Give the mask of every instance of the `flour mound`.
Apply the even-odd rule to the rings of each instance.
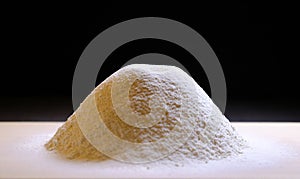
[[[227,119],[200,86],[188,75],[179,68],[171,66],[135,64],[127,66],[114,73],[93,90],[76,111],[72,114],[64,125],[60,128],[52,139],[45,145],[48,150],[54,150],[66,157],[72,159],[97,160],[106,160],[111,158],[129,163],[143,163],[162,159],[177,162],[188,160],[194,160],[205,161],[219,159],[240,154],[245,146],[245,142],[238,134]]]

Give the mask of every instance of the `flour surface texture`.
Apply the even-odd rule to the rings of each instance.
[[[237,156],[242,152],[246,145],[245,141],[238,134],[227,119],[204,91],[190,76],[175,66],[135,64],[122,68],[110,76],[93,90],[86,98],[79,107],[58,130],[52,139],[45,145],[48,150],[52,150],[69,159],[90,160],[102,161],[112,159],[133,163],[141,163],[164,160],[177,162],[197,160],[206,162],[210,160],[222,159],[231,156]]]

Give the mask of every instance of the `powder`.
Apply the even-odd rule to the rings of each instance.
[[[180,69],[174,66],[134,64],[120,69],[109,77],[93,90],[89,96],[82,102],[80,106],[58,130],[52,139],[45,145],[48,150],[53,150],[69,159],[102,161],[112,159],[132,163],[142,163],[161,160],[179,162],[190,160],[206,161],[225,158],[229,156],[236,156],[242,152],[247,143],[238,134],[227,119],[200,86],[188,75]]]

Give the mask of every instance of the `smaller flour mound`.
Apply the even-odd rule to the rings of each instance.
[[[160,65],[147,65],[138,64],[127,66],[119,70],[104,81],[86,98],[75,112],[57,132],[53,138],[46,145],[47,150],[54,150],[70,159],[99,160],[105,160],[110,158],[133,163],[142,163],[157,160],[163,158],[167,161],[181,162],[185,160],[192,160],[205,161],[219,159],[240,154],[245,146],[245,142],[237,133],[228,120],[199,85],[188,75],[177,67]]]

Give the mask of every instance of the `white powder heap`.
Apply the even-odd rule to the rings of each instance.
[[[220,111],[201,87],[188,75],[180,69],[172,66],[135,64],[124,67],[112,75],[103,82],[87,97],[76,111],[62,127],[58,130],[56,134],[45,146],[50,150],[55,150],[59,153],[71,159],[100,160],[106,160],[110,158],[131,163],[142,163],[160,160],[178,163],[192,160],[205,161],[225,158],[239,154],[245,146],[245,142],[237,133],[228,120]]]

